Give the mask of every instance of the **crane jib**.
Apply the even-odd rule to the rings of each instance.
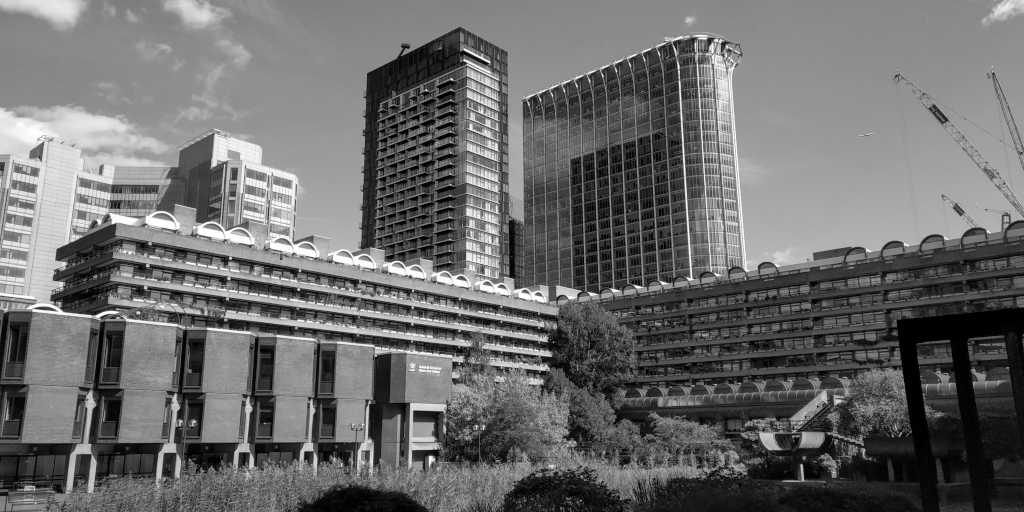
[[[948,117],[941,111],[937,105],[933,104],[927,108],[933,115],[939,123],[944,125],[948,123],[949,121]]]

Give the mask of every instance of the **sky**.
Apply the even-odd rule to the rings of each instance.
[[[395,57],[404,41],[416,47],[460,25],[510,52],[510,157],[513,195],[522,196],[521,98],[684,33],[716,33],[742,45],[744,56],[733,77],[748,268],[764,260],[783,264],[805,261],[815,251],[851,245],[877,250],[890,239],[915,244],[933,232],[957,238],[968,226],[940,201],[942,192],[954,198],[983,226],[996,232],[1000,216],[986,211],[1010,209],[1006,201],[906,88],[894,85],[892,75],[900,70],[936,98],[995,168],[1024,198],[1024,170],[1003,140],[1009,140],[987,74],[994,66],[1018,119],[1024,122],[1024,0],[723,0],[702,3],[673,0],[518,0],[513,2],[490,0],[0,0],[0,153],[23,154],[43,132],[79,144],[91,164],[175,164],[179,145],[213,127],[263,145],[265,164],[298,173],[301,181],[297,233],[331,236],[333,248],[358,247],[365,73]]]

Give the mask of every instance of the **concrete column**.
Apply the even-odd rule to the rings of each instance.
[[[243,399],[243,407],[245,412],[244,419],[243,441],[247,443],[251,442],[249,438],[250,432],[251,415],[253,411],[252,400],[248,397]],[[249,458],[252,459],[252,454]]]
[[[406,407],[406,439],[402,447],[405,451],[405,455],[404,468],[411,468],[413,459],[411,445],[412,445],[413,425],[413,404],[409,403]]]
[[[78,456],[73,449],[68,458],[68,462],[65,482],[64,491],[65,493],[69,493],[73,491],[74,483],[74,478],[77,467],[77,460]]]
[[[804,468],[803,457],[795,457],[795,479],[801,482],[805,480],[805,475]]]
[[[87,492],[92,493],[95,487],[97,466],[98,462],[95,452],[90,452],[90,465],[88,473],[87,482]]]
[[[232,464],[231,462],[232,467],[237,469],[238,465],[239,455],[239,451],[237,447],[236,448],[233,452],[232,457]]]
[[[86,414],[81,441],[82,440],[83,444],[88,443],[91,436],[91,429],[94,410],[97,404],[95,398],[95,391],[90,391],[86,394],[85,401]]]
[[[163,463],[165,456],[165,452],[161,451],[157,453],[155,463],[155,480],[158,485],[163,476]]]
[[[180,449],[174,452],[175,459],[174,472],[174,478],[179,479],[181,475],[182,468],[184,455]]]
[[[888,482],[895,482],[895,470],[892,458],[890,457],[886,457],[886,466],[887,472]]]
[[[313,430],[316,419],[315,420],[316,408],[316,404],[315,399],[308,399],[308,413],[307,432],[306,437],[308,441],[313,441]]]
[[[936,456],[935,461],[936,466],[937,482],[940,484],[945,483],[945,473],[943,467],[942,459]]]

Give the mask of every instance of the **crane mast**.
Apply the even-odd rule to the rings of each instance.
[[[994,89],[1001,111],[1002,115],[1007,126],[1014,149],[1020,161],[1022,171],[1024,171],[1024,143],[1003,90],[994,70],[987,73],[993,84]]]
[[[906,84],[913,92],[920,102],[933,116],[975,164],[1021,216],[1024,216],[1024,207],[995,168],[984,158],[978,150],[967,138],[951,121],[930,96],[901,74],[897,73],[894,77],[894,82]]]
[[[944,194],[941,195],[942,200],[959,216],[971,227],[980,227],[977,223],[958,203],[948,196]]]

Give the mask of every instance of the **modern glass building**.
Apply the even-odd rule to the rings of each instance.
[[[418,258],[432,259],[437,270],[468,271],[489,278],[505,277],[504,262],[507,252],[508,201],[507,52],[460,27],[367,74],[361,246],[381,248],[389,259],[408,261]]]
[[[724,274],[732,267],[744,267],[745,259],[735,131],[732,77],[742,55],[739,45],[713,35],[689,35],[674,39],[524,98],[525,283],[548,282],[581,289],[596,289],[671,280],[678,276],[697,277],[705,272]]]

